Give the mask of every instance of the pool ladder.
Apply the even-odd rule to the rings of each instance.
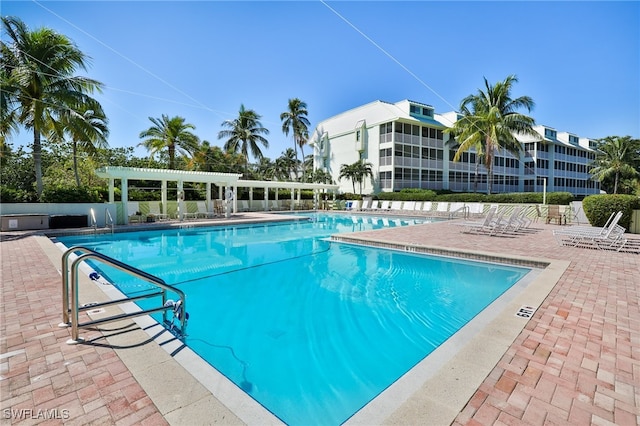
[[[136,268],[85,247],[77,246],[69,249],[62,255],[62,315],[63,319],[59,327],[71,327],[72,338],[67,341],[68,344],[76,344],[84,340],[79,337],[79,329],[159,312],[163,312],[163,325],[170,324],[173,332],[173,321],[169,322],[167,318],[167,311],[175,308],[171,305],[167,305],[167,292],[170,291],[178,295],[181,303],[181,309],[184,314],[180,315],[178,337],[186,337],[186,298],[184,292],[166,283],[161,279]],[[119,270],[146,281],[159,288],[156,292],[133,297],[128,297],[79,307],[78,268],[82,262],[90,259],[112,266]],[[161,296],[162,305],[159,307],[115,315],[81,323],[79,321],[79,312],[150,298]],[[71,254],[81,252],[69,265]]]
[[[110,227],[112,235],[114,232],[115,223],[108,209],[109,208],[105,208],[105,228],[106,228]],[[94,230],[94,234],[97,233],[98,227],[95,212],[93,208],[90,209],[90,214],[91,226]]]

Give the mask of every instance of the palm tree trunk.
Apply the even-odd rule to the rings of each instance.
[[[474,178],[473,187],[473,192],[475,193],[477,192],[477,188],[479,175],[479,161],[476,161],[475,168]]]
[[[80,180],[78,171],[77,160],[77,145],[75,141],[72,142],[73,150],[73,165],[75,178],[77,187],[79,188],[80,186]]]
[[[304,183],[305,179],[305,173],[306,169],[305,164],[305,158],[303,149],[303,145],[301,144],[300,146],[302,161],[300,164],[302,165],[302,180]]]
[[[299,180],[298,177],[299,166],[298,151],[297,149],[298,145],[295,135],[294,136],[294,148],[296,156],[296,161],[295,174],[296,180]]]
[[[174,144],[170,144],[168,148],[169,160],[169,169],[175,169],[175,146]]]
[[[34,135],[33,154],[34,164],[36,183],[36,190],[37,198],[40,199],[43,190],[42,171],[41,143],[41,138],[39,130],[34,127]]]
[[[618,182],[619,177],[619,173],[617,172],[615,173],[614,186],[614,194],[617,194]]]

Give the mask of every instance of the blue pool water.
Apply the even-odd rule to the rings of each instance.
[[[310,214],[310,220],[264,225],[161,230],[108,235],[58,238],[67,246],[84,245],[158,276],[186,292],[189,321],[186,342],[188,346],[262,405],[288,424],[340,424],[419,362],[527,273],[528,269],[429,256],[329,242],[325,238],[332,234],[377,227],[410,225],[411,218],[403,223],[375,218],[364,221],[345,215]],[[102,269],[101,273],[108,276],[124,293],[131,294],[149,290],[146,284],[127,277],[114,270]]]

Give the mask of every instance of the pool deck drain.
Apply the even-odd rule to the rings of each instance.
[[[534,280],[543,282],[529,286],[504,305],[486,310],[488,326],[471,330],[469,336],[440,350],[441,366],[428,365],[403,377],[393,386],[405,388],[385,393],[351,419],[351,423],[402,424],[640,424],[640,310],[638,305],[640,255],[557,246],[551,233],[558,225],[532,224],[536,232],[511,238],[461,234],[454,224],[440,223],[357,233],[357,238],[410,246],[437,248],[447,251],[474,252],[482,256],[517,257],[550,263]],[[171,335],[148,324],[127,321],[110,325],[109,331],[90,331],[85,337],[89,343],[75,346],[65,345],[70,331],[56,327],[60,319],[60,250],[45,238],[19,232],[2,234],[0,253],[2,257],[2,297],[0,354],[3,424],[15,423],[36,424],[39,419],[27,418],[41,410],[58,410],[66,423],[146,424],[277,423],[275,417],[266,422],[261,413],[247,417],[245,399],[224,405],[212,395],[212,385],[204,386],[195,378],[205,374]],[[86,279],[80,292],[86,303],[105,296],[103,289]],[[525,304],[538,307],[530,319],[514,317],[514,312]],[[487,371],[477,371],[475,363],[486,358]],[[182,357],[189,370],[176,361]],[[537,289],[532,296],[526,294],[528,289]]]

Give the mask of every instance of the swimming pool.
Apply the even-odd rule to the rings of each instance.
[[[157,275],[186,292],[190,319],[186,344],[256,400],[288,424],[340,424],[425,357],[525,274],[527,269],[442,258],[328,242],[326,235],[384,225],[381,218],[353,218],[349,215],[314,215],[308,221],[239,227],[137,232],[105,237],[59,238],[67,246],[82,244]],[[106,274],[126,293],[145,291],[144,285],[105,270]]]

